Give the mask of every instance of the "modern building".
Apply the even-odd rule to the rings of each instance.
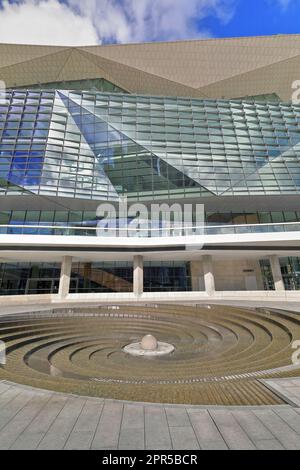
[[[194,301],[237,298],[286,299],[300,288],[300,104],[292,103],[293,85],[300,77],[300,35],[280,36],[86,47],[61,47],[0,45],[0,80],[6,83],[7,90],[0,104],[0,296],[18,301],[15,297],[58,300],[90,299],[111,301],[184,299]],[[96,228],[100,220],[96,210],[100,203],[109,202],[115,205],[124,196],[132,203],[204,204],[206,225],[202,233],[187,238],[180,235],[162,236],[159,230],[151,232],[153,236],[98,237]]]

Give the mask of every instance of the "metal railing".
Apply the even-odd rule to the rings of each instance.
[[[44,235],[69,236],[114,237],[140,237],[144,238],[159,237],[189,236],[245,234],[255,234],[291,232],[300,232],[300,222],[287,222],[283,223],[253,224],[229,225],[206,225],[190,227],[173,226],[160,228],[139,228],[139,229],[127,227],[113,228],[85,227],[57,225],[0,225],[0,235],[5,235],[9,234],[16,235]]]

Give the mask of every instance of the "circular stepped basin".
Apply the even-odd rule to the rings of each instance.
[[[281,403],[281,399],[277,397],[262,384],[258,379],[291,373],[286,367],[291,365],[292,342],[300,337],[300,316],[286,312],[267,312],[219,306],[208,308],[161,306],[159,308],[147,307],[91,308],[68,311],[63,310],[33,315],[24,314],[0,319],[0,337],[7,345],[7,365],[0,370],[0,377],[39,387],[88,395],[130,400],[177,403],[249,405]],[[122,351],[126,345],[139,342],[149,331],[163,343],[174,345],[171,355],[149,357],[134,357]]]

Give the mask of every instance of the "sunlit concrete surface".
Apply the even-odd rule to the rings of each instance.
[[[229,292],[215,292],[210,296],[204,292],[180,292],[144,293],[138,297],[132,293],[112,293],[70,294],[66,297],[62,299],[59,295],[54,294],[50,295],[36,295],[4,296],[0,298],[0,316],[5,315],[36,310],[46,310],[50,308],[64,308],[97,306],[100,305],[132,305],[137,306],[163,304],[202,305],[228,305],[255,308],[263,307],[283,309],[300,312],[300,291],[231,291]]]
[[[300,408],[289,405],[270,407],[200,407],[156,405],[113,401],[57,393],[23,386],[3,381],[0,384],[0,449],[96,449],[159,449],[163,450],[176,449],[204,450],[227,449],[300,449]],[[294,386],[298,388],[298,400],[300,400],[300,379],[294,379]]]

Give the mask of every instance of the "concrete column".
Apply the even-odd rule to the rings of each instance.
[[[202,262],[198,260],[196,261],[191,261],[190,264],[190,272],[191,276],[192,290],[197,292],[206,290],[205,289],[204,284]]]
[[[206,255],[202,257],[203,262],[204,282],[205,286],[205,290],[208,295],[213,295],[215,291],[215,282],[213,270],[212,256],[210,255]]]
[[[273,255],[270,257],[270,261],[273,278],[275,287],[275,290],[281,291],[285,290],[284,282],[282,276],[280,264],[279,259],[277,255]]]
[[[144,285],[143,274],[143,257],[139,255],[138,256],[134,256],[134,262],[133,283],[133,289],[135,296],[139,296],[143,294]]]
[[[62,260],[61,269],[60,279],[59,290],[59,296],[63,298],[67,296],[69,294],[72,263],[72,257],[70,256],[64,256]]]

